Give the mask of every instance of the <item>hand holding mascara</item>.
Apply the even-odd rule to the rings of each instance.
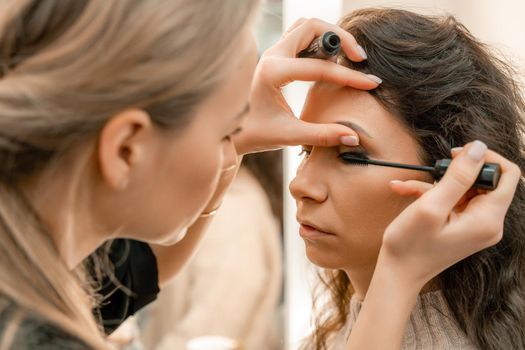
[[[340,156],[344,160],[350,163],[363,166],[372,165],[391,167],[413,170],[430,172],[435,180],[438,181],[443,177],[451,162],[451,159],[445,159],[437,160],[434,166],[423,166],[404,164],[377,160],[360,157],[356,155],[352,155],[351,153],[346,153]],[[485,163],[478,176],[473,186],[474,188],[492,190],[496,189],[501,173],[501,166],[496,163]]]
[[[304,58],[313,58],[326,59],[334,56],[338,54],[340,50],[341,45],[341,41],[338,35],[332,31],[328,31],[321,36],[317,38],[305,49],[298,53],[297,57]]]

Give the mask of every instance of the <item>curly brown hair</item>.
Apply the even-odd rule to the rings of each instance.
[[[460,146],[477,139],[483,141],[492,149],[518,165],[522,171],[525,167],[523,136],[525,104],[515,70],[493,51],[479,41],[452,16],[430,17],[403,10],[383,9],[359,9],[342,18],[339,25],[352,34],[369,55],[368,60],[357,63],[342,59],[351,68],[381,77],[384,81],[379,88],[369,91],[382,105],[408,127],[418,141],[421,151],[420,158],[431,165],[435,159],[448,158],[452,147]],[[436,278],[445,298],[460,327],[477,347],[484,349],[525,349],[525,220],[521,217],[525,211],[525,185],[521,180],[505,220],[503,240],[496,245],[466,258],[443,272]],[[322,283],[314,298],[314,308],[320,310],[315,315],[315,331],[305,347],[319,349],[327,349],[330,336],[343,327],[347,320],[349,303],[352,293],[350,280],[343,270],[327,271],[320,275]],[[328,290],[329,301],[320,309],[320,296]]]

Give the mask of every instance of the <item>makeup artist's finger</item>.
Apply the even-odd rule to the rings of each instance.
[[[462,196],[454,208],[454,212],[463,212],[467,206],[470,201],[470,200],[479,195],[484,193],[483,191],[475,188],[471,188]]]
[[[300,120],[301,119],[290,118],[289,122],[281,128],[281,130],[274,132],[275,137],[281,137],[280,144],[285,145],[308,145],[326,147],[336,146],[342,143],[349,146],[355,146],[359,144],[359,138],[357,133],[346,126],[335,124],[328,124],[310,123]]]
[[[281,39],[285,38],[288,34],[300,25],[307,21],[307,18],[302,17],[298,19],[283,33]]]
[[[380,82],[377,77],[350,69],[329,61],[309,58],[301,59],[265,59],[259,63],[265,65],[260,68],[269,77],[271,77],[274,87],[279,88],[288,84],[294,81],[325,81],[334,83],[339,85],[352,87],[367,90],[376,88]]]
[[[359,46],[353,35],[336,25],[328,23],[316,18],[310,18],[300,23],[286,35],[285,39],[278,43],[275,47],[276,51],[286,57],[295,57],[302,50],[308,47],[313,40],[328,31],[334,32],[341,38],[341,48],[348,58],[357,62],[362,61],[367,58],[365,53],[361,46]]]
[[[463,147],[456,147],[451,149],[451,157],[453,158],[460,153],[463,149]]]
[[[419,198],[423,194],[429,190],[433,188],[434,185],[429,183],[415,180],[402,181],[398,180],[394,180],[390,182],[390,186],[393,191],[394,192],[399,195]]]
[[[499,182],[495,190],[484,193],[482,198],[478,201],[472,201],[466,209],[467,213],[477,210],[477,206],[483,206],[482,210],[486,210],[488,205],[490,210],[504,215],[505,214],[513,198],[518,184],[522,176],[520,168],[514,163],[493,151],[489,150],[485,158],[485,162],[498,163],[501,167],[501,174]]]
[[[448,215],[462,197],[473,185],[483,165],[485,156],[487,152],[487,147],[482,141],[475,141],[466,146],[452,161],[448,169],[443,177],[425,197],[425,199],[442,209],[442,213]]]
[[[501,240],[503,233],[503,228],[505,216],[512,200],[518,183],[521,177],[521,171],[515,164],[494,152],[489,150],[485,156],[485,162],[499,163],[502,169],[502,173],[499,184],[495,190],[478,194],[464,203],[462,209],[449,223],[446,229],[441,236],[452,244],[462,245],[469,244],[473,247],[479,247],[476,250],[482,249],[493,245]]]

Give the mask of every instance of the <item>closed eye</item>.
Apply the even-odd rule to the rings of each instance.
[[[339,157],[343,163],[350,164],[350,165],[355,164],[355,163],[356,162],[351,160],[356,158],[360,159],[367,160],[370,158],[364,153],[360,152],[343,152],[338,155],[338,159]]]
[[[301,157],[307,158],[309,156],[311,152],[311,148],[305,147],[307,146],[303,146],[301,147],[301,151],[298,155]]]

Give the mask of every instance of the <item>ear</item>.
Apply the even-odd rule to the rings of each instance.
[[[102,178],[109,186],[117,190],[122,190],[126,188],[130,180],[133,167],[138,165],[144,157],[148,141],[152,138],[153,125],[149,116],[145,111],[136,109],[130,109],[119,113],[111,118],[105,125],[101,131],[98,142],[98,150],[97,154]]]

